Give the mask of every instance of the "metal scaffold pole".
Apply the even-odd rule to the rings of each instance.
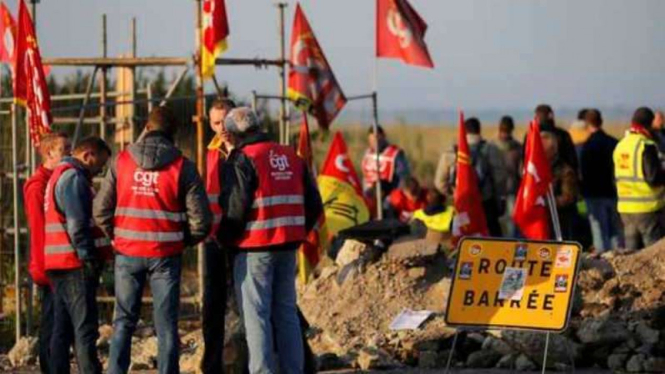
[[[15,290],[15,303],[16,315],[15,326],[16,332],[15,336],[17,344],[21,337],[21,325],[22,321],[21,300],[21,281],[20,250],[19,216],[18,205],[19,184],[18,145],[18,129],[17,104],[12,104],[11,109],[11,124],[12,150],[13,176],[12,180],[13,196],[13,204],[14,208],[13,215],[13,222],[14,256],[15,278],[14,282]]]
[[[100,120],[99,129],[100,137],[105,140],[106,138],[107,114],[106,104],[107,102],[107,67],[101,67],[100,84]],[[102,34],[101,43],[102,57],[105,58],[107,57],[107,18],[106,14],[102,14]]]
[[[280,134],[280,144],[288,144],[287,119],[286,85],[286,52],[285,29],[285,9],[288,5],[285,3],[279,3],[277,4],[279,11],[279,24],[280,46],[280,60],[283,62],[279,69],[280,81],[280,110],[279,114],[280,118],[279,120]]]
[[[196,78],[196,146],[196,157],[199,174],[205,179],[204,140],[204,105],[202,67],[201,44],[202,30],[202,8],[201,0],[195,0],[196,8],[196,39],[195,44],[197,57],[196,62],[195,74]],[[204,248],[203,244],[198,244],[198,258],[197,267],[198,273],[199,305],[203,306],[203,296],[205,263]]]

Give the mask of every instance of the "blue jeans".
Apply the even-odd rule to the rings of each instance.
[[[76,356],[80,374],[101,374],[102,367],[97,354],[96,342],[99,337],[98,328],[98,313],[96,299],[96,292],[99,281],[99,272],[87,267],[77,269],[48,271],[48,276],[54,287],[54,320],[59,321],[71,320],[71,326],[66,326],[62,323],[55,324],[51,341],[51,355],[64,358],[53,362],[54,366],[50,369],[52,373],[69,373],[69,347],[72,341],[68,341],[67,332],[73,327]]]
[[[236,293],[242,313],[249,353],[249,370],[251,374],[276,373],[276,359],[273,349],[277,347],[280,374],[301,374],[303,370],[304,352],[299,319],[297,314],[295,282],[296,264],[295,251],[283,251],[279,252],[240,252],[235,258],[233,269]]]
[[[160,374],[179,374],[179,341],[177,321],[179,312],[180,280],[182,263],[180,255],[162,258],[149,258],[131,257],[117,254],[115,258],[115,292],[114,333],[111,341],[108,370],[109,374],[122,374],[127,373],[130,363],[131,351],[131,339],[140,316],[141,299],[146,280],[149,280],[153,301],[153,316],[158,342],[158,370]]]
[[[620,217],[617,210],[617,200],[609,198],[587,198],[586,200],[593,239],[593,243],[597,252],[602,252],[616,248],[624,248],[623,231]]]
[[[39,286],[41,298],[41,316],[39,334],[39,361],[40,369],[43,374],[70,374],[69,355],[69,350],[74,341],[73,328],[71,321],[61,300],[56,307],[56,297],[50,286]],[[55,312],[58,307],[58,319],[55,318],[56,312]]]

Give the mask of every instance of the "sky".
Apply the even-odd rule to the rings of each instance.
[[[556,108],[575,108],[591,106],[606,108],[634,108],[641,105],[660,106],[665,102],[665,23],[661,20],[665,11],[665,0],[409,0],[429,25],[426,41],[436,66],[433,70],[409,66],[393,60],[378,60],[378,84],[381,109],[394,111],[435,110],[462,108],[469,110],[502,110],[531,108],[541,102],[549,102]],[[44,57],[91,57],[100,55],[101,14],[106,12],[108,19],[109,56],[113,56],[130,51],[130,18],[138,18],[138,56],[190,56],[194,48],[195,0],[41,0],[37,11],[38,35]],[[371,92],[374,61],[374,0],[302,0],[301,5],[344,91],[349,96]],[[274,0],[226,0],[231,32],[227,57],[278,57],[278,18]],[[248,97],[252,90],[273,94],[278,92],[277,72],[273,69],[256,70],[252,67],[217,67],[218,79],[229,84],[230,90],[241,97]],[[288,1],[286,24],[288,42],[296,1]],[[366,103],[352,103],[349,110],[364,110]],[[17,6],[15,0],[5,0],[13,11]],[[65,74],[66,70],[54,69],[54,74]]]

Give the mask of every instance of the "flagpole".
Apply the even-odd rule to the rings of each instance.
[[[558,241],[563,241],[560,222],[556,205],[556,201],[555,199],[552,185],[550,185],[549,189],[547,194],[548,206],[550,213],[553,227],[555,235],[555,239]]]
[[[375,6],[375,49],[372,73],[372,92],[373,114],[372,128],[374,136],[376,140],[376,147],[375,151],[376,159],[376,181],[375,188],[377,208],[377,220],[383,220],[382,201],[382,191],[380,175],[380,152],[378,138],[379,138],[378,129],[379,124],[378,111],[378,58],[377,54],[378,38],[378,6]]]

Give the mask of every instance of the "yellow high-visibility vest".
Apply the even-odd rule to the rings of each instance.
[[[613,154],[618,197],[618,209],[619,213],[649,213],[658,211],[665,206],[665,187],[652,187],[645,181],[642,162],[644,149],[646,145],[657,145],[654,141],[642,134],[632,132],[628,132],[624,138],[619,142]]]
[[[448,206],[445,211],[437,214],[431,215],[425,214],[424,210],[420,209],[414,212],[413,219],[417,219],[423,222],[426,226],[429,229],[440,232],[449,232],[454,214],[454,209],[452,206]]]

